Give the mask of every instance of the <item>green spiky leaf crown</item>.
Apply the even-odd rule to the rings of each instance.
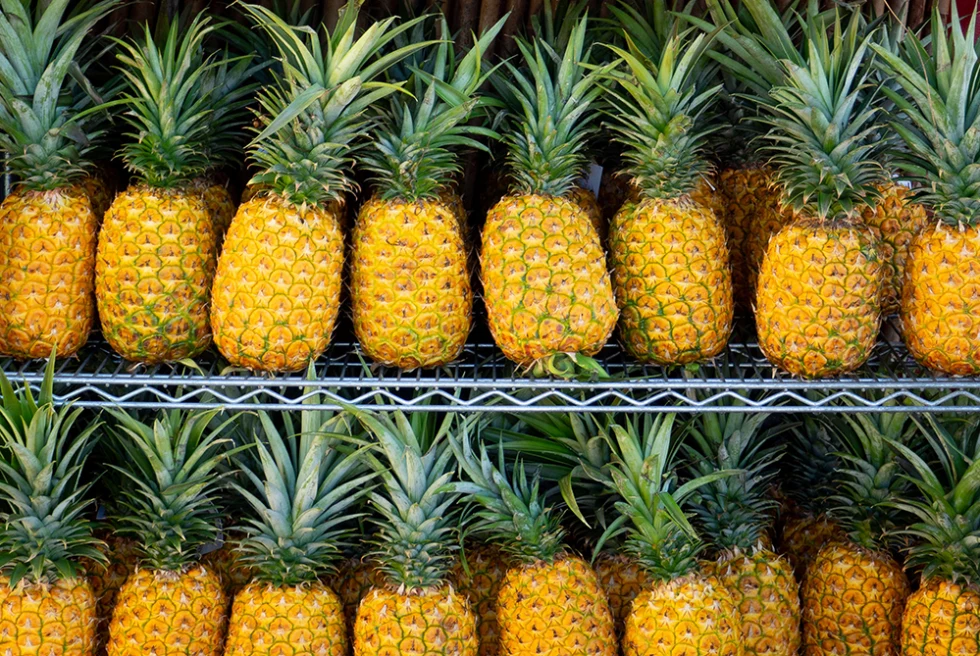
[[[476,41],[475,46],[457,62],[453,49],[447,21],[443,18],[439,22],[442,41],[432,48],[423,68],[412,67],[409,82],[413,95],[397,94],[390,96],[388,110],[383,112],[374,131],[375,139],[374,148],[366,150],[362,159],[365,168],[372,173],[372,180],[380,199],[406,201],[433,200],[446,190],[459,172],[458,154],[461,149],[489,150],[477,137],[498,138],[496,133],[470,121],[476,111],[489,106],[490,99],[477,94],[493,70],[483,69],[483,55],[503,26],[506,18],[502,19]]]
[[[101,116],[88,112],[96,102],[83,70],[87,65],[79,56],[97,22],[113,8],[115,0],[82,4],[65,19],[69,0],[56,0],[51,2],[6,2],[0,15],[0,126],[0,150],[10,155],[9,165],[17,184],[29,190],[42,191],[67,186],[85,174],[104,128]]]
[[[252,457],[241,464],[249,485],[232,484],[253,509],[254,515],[242,529],[247,536],[238,545],[241,561],[253,570],[255,579],[277,586],[293,586],[311,583],[332,572],[353,532],[352,523],[361,515],[352,512],[370,490],[369,483],[373,477],[355,443],[347,417],[319,411],[302,410],[299,427],[295,426],[290,413],[281,413],[282,430],[266,412],[258,413],[263,435],[256,435],[253,449],[245,453]]]
[[[936,6],[931,23],[931,47],[927,50],[926,45],[912,34],[906,37],[904,57],[877,43],[873,46],[886,73],[900,83],[903,93],[887,87],[882,90],[895,105],[892,126],[905,142],[909,151],[897,153],[897,161],[912,179],[920,183],[917,200],[933,209],[940,220],[953,225],[975,226],[980,218],[980,82],[980,57],[975,49],[976,33],[975,21],[969,21],[969,26],[964,33],[955,5],[948,21],[944,21]]]
[[[3,405],[0,409],[0,497],[4,507],[0,515],[0,567],[12,587],[22,580],[34,583],[49,583],[79,575],[78,560],[83,557],[102,564],[107,560],[98,547],[100,543],[93,535],[93,526],[85,516],[92,502],[86,495],[92,483],[83,481],[82,470],[95,442],[94,435],[99,423],[91,421],[80,428],[83,410],[66,406],[56,410],[53,401],[54,357],[50,357],[38,399],[25,384],[19,394],[0,371]]]
[[[198,561],[200,547],[218,537],[220,516],[215,494],[225,479],[218,472],[220,462],[236,453],[222,436],[223,429],[235,419],[229,419],[213,427],[209,425],[219,411],[193,412],[174,410],[157,415],[149,425],[122,411],[111,411],[116,424],[108,426],[122,457],[114,467],[123,475],[124,483],[117,521],[120,532],[135,538],[143,563],[156,570],[180,571]]]
[[[428,42],[414,43],[381,55],[385,47],[402,33],[410,31],[421,19],[415,19],[393,27],[394,17],[372,24],[358,38],[357,33],[358,3],[352,2],[342,10],[336,28],[329,33],[324,27],[323,38],[310,29],[291,27],[269,10],[258,5],[242,4],[243,8],[256,24],[268,33],[278,49],[284,73],[276,85],[264,88],[258,95],[259,107],[256,116],[261,128],[248,147],[251,159],[259,169],[250,182],[284,197],[294,204],[320,206],[340,201],[355,187],[350,175],[355,157],[369,142],[363,135],[370,132],[377,118],[368,110],[400,87],[378,79],[386,69],[401,59],[432,44]]]

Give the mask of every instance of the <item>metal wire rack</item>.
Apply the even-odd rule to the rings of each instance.
[[[608,346],[598,357],[610,378],[586,381],[528,377],[510,363],[488,339],[477,336],[456,363],[439,369],[404,372],[371,365],[350,340],[338,340],[315,365],[315,377],[308,379],[304,373],[269,378],[233,368],[212,352],[197,359],[195,367],[176,365],[146,367],[124,362],[99,337],[92,340],[79,355],[56,364],[55,391],[57,401],[87,407],[115,406],[136,409],[159,409],[183,407],[274,410],[300,407],[338,409],[345,403],[368,409],[522,412],[655,412],[766,411],[779,412],[880,412],[905,411],[980,412],[980,379],[941,377],[918,366],[906,353],[892,326],[886,326],[873,358],[858,372],[832,380],[804,381],[780,372],[767,362],[744,323],[724,353],[712,362],[694,367],[669,369],[635,364],[618,346]],[[43,377],[44,362],[19,362],[3,358],[0,365],[9,379],[37,386]]]

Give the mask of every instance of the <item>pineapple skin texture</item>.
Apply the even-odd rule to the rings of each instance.
[[[902,613],[909,590],[909,583],[901,565],[888,555],[875,553],[848,542],[836,542],[822,548],[807,568],[802,588],[804,656],[834,656],[840,654],[878,656],[898,656],[902,629]]]
[[[596,559],[594,567],[601,586],[606,594],[614,621],[617,638],[621,639],[625,630],[625,624],[632,602],[642,591],[650,588],[653,584],[653,580],[636,560],[624,554],[602,551]]]
[[[227,619],[228,598],[217,575],[205,567],[198,564],[183,572],[156,571],[144,568],[137,569],[120,589],[110,625],[110,637],[107,650],[108,656],[220,656],[223,650]]]
[[[0,576],[0,654],[16,656],[90,656],[95,653],[97,616],[96,599],[91,586],[85,577],[62,579],[54,583],[20,583],[12,589],[6,576]]]
[[[721,554],[717,560],[706,563],[704,569],[705,574],[716,577],[730,593],[739,611],[744,652],[745,656],[797,656],[801,642],[800,620],[801,616],[800,591],[792,567],[787,560],[768,549],[757,549],[751,553],[732,551]]]
[[[473,295],[471,290],[466,248],[460,220],[452,208],[440,202],[422,201],[412,203],[371,199],[362,206],[354,229],[351,262],[351,289],[354,330],[362,348],[370,358],[385,365],[408,369],[446,365],[457,359],[462,352],[471,328]]]
[[[202,562],[212,570],[219,578],[228,595],[232,597],[247,584],[252,580],[253,570],[241,562],[232,545],[227,540],[221,547],[202,556]]]
[[[951,375],[975,375],[980,373],[980,263],[980,226],[962,228],[939,224],[922,231],[912,242],[906,266],[901,311],[902,328],[907,348],[917,361],[928,368]]]
[[[55,348],[59,357],[72,356],[86,343],[95,318],[94,281],[98,221],[88,194],[78,186],[44,192],[16,191],[0,203],[0,352],[22,359],[47,358]]]
[[[344,257],[343,236],[338,222],[339,206],[323,209],[310,206],[303,211],[274,194],[251,199],[240,206],[228,232],[218,264],[213,293],[212,325],[218,350],[232,365],[258,371],[285,372],[302,370],[327,349],[339,313]]]
[[[940,579],[930,579],[908,597],[903,617],[901,649],[902,656],[974,656],[980,653],[980,590]]]
[[[605,241],[608,232],[606,223],[603,218],[601,210],[596,196],[589,190],[583,187],[575,185],[569,191],[567,197],[575,203],[585,212],[588,217],[589,221],[599,238],[601,243]]]
[[[686,202],[644,200],[637,204],[627,202],[613,220],[610,232],[610,258],[614,289],[621,312],[620,329],[625,348],[639,361],[667,365],[686,364],[714,357],[725,347],[732,331],[734,308],[731,276],[724,229],[710,207]]]
[[[214,276],[217,242],[210,214],[200,197],[191,190],[167,190],[133,185],[117,195],[106,215],[99,237],[96,270],[96,294],[103,333],[112,348],[126,359],[147,364],[156,364],[194,357],[204,351],[211,343],[208,309],[212,281]]]
[[[598,352],[606,342],[615,326],[618,313],[599,238],[582,209],[573,201],[560,197],[528,195],[505,197],[490,210],[482,232],[481,272],[490,329],[497,344],[509,359],[522,366],[529,366],[541,359],[561,353],[579,353],[590,356]]]
[[[384,587],[372,588],[360,602],[354,632],[354,656],[478,656],[478,644],[475,617],[465,596],[457,593],[449,584],[415,591],[401,592]]]
[[[372,588],[384,586],[385,582],[383,574],[374,561],[366,558],[358,557],[351,557],[339,565],[335,574],[328,578],[330,586],[338,595],[342,603],[349,638],[353,637],[358,608],[361,600]]]
[[[885,268],[881,302],[883,314],[893,314],[899,311],[902,294],[905,266],[911,244],[917,234],[926,227],[928,220],[927,212],[923,206],[913,202],[910,197],[912,191],[901,185],[892,183],[878,187],[883,196],[874,208],[866,207],[862,213],[863,221],[871,230],[876,243],[880,258]]]
[[[338,596],[325,585],[317,583],[302,586],[278,587],[262,583],[253,583],[244,587],[236,594],[233,602],[224,656],[348,656],[348,639],[342,604]]]
[[[456,590],[467,597],[475,615],[480,656],[496,656],[499,652],[499,625],[497,617],[497,595],[506,574],[509,569],[505,555],[499,550],[489,545],[466,549],[466,569],[459,560],[455,563],[450,574],[450,578]]]
[[[734,600],[723,584],[716,578],[694,573],[663,583],[658,583],[641,593],[634,601],[626,623],[623,647],[624,656],[742,656],[741,619]]]
[[[138,561],[138,553],[135,541],[110,534],[102,538],[108,547],[102,549],[109,561],[106,566],[87,559],[80,563],[91,585],[97,602],[96,655],[100,656],[105,653],[109,637],[109,624],[119,591],[126,580],[136,569]]]
[[[760,348],[770,361],[792,374],[807,378],[827,377],[851,371],[865,362],[870,355],[879,331],[880,317],[880,295],[884,272],[869,230],[862,225],[802,219],[781,230],[770,242],[760,273],[756,298],[756,322]]]
[[[816,555],[826,544],[835,541],[843,540],[846,536],[843,530],[840,526],[825,515],[804,515],[787,517],[782,531],[781,548],[781,553],[787,558],[801,578],[807,567]]]
[[[497,614],[500,632],[500,656],[614,656],[618,653],[613,619],[603,590],[595,573],[586,561],[574,556],[564,556],[551,563],[541,561],[509,569],[498,593]]]
[[[217,236],[218,242],[217,252],[220,252],[220,246],[234,217],[237,208],[228,189],[223,185],[206,181],[196,181],[196,188],[211,216],[214,231]]]

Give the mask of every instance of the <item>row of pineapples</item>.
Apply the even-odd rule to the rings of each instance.
[[[795,420],[737,411],[678,418],[672,415],[496,415],[307,410],[278,414],[169,411],[141,418],[116,409],[102,419],[52,402],[52,363],[37,398],[4,380],[0,423],[0,654],[190,656],[330,655],[495,656],[703,656],[974,655],[980,652],[980,424],[976,417],[921,418],[901,413]],[[110,529],[96,529],[92,497],[97,473]],[[779,506],[771,491],[776,480],[787,490]],[[777,511],[782,552],[772,546]],[[222,531],[226,541],[218,550],[209,549]],[[94,472],[92,452],[105,462]]]
[[[976,150],[970,133],[980,110],[980,76],[972,26],[964,33],[954,13],[947,25],[937,13],[926,41],[846,9],[778,13],[768,0],[711,0],[705,18],[674,15],[663,1],[612,7],[613,21],[587,21],[581,2],[546,12],[529,39],[517,39],[519,55],[491,69],[480,54],[502,27],[498,22],[463,57],[454,52],[445,21],[385,19],[358,32],[356,6],[346,7],[333,31],[291,26],[267,8],[240,5],[257,30],[245,30],[248,55],[235,56],[222,26],[202,18],[114,45],[119,74],[97,93],[85,76],[99,42],[87,36],[113,2],[83,5],[65,19],[68,3],[17,1],[3,7],[3,61],[19,62],[0,73],[0,146],[18,184],[0,211],[0,351],[22,358],[73,353],[86,339],[98,307],[103,333],[113,348],[130,360],[151,363],[191,358],[213,342],[232,365],[267,371],[300,370],[325,350],[340,312],[345,267],[343,217],[352,191],[354,162],[370,176],[371,196],[358,211],[349,262],[354,327],[364,352],[379,362],[406,368],[441,365],[458,357],[471,327],[473,296],[462,206],[455,194],[461,150],[485,149],[496,139],[505,147],[509,191],[487,214],[480,245],[480,276],[491,332],[504,353],[521,366],[561,372],[600,350],[617,326],[624,346],[639,361],[681,365],[713,357],[729,340],[736,297],[754,307],[761,348],[772,361],[793,374],[815,377],[847,372],[867,360],[878,334],[881,314],[899,308],[908,349],[922,364],[954,375],[980,372],[977,314]],[[587,163],[587,150],[601,123],[622,150],[626,199],[605,231],[593,199],[577,185]],[[128,128],[117,154],[136,181],[113,198],[88,167],[104,134],[120,124]],[[239,165],[250,101],[255,129],[247,150],[255,172],[246,201],[236,209],[224,188],[211,181],[219,168]],[[707,152],[715,141],[731,142],[750,136],[737,165],[715,176]],[[916,206],[891,178],[898,171],[917,183]]]

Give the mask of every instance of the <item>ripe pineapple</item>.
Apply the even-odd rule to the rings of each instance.
[[[199,548],[217,537],[218,511],[212,499],[222,479],[215,472],[222,461],[235,453],[221,436],[234,418],[213,427],[207,426],[218,411],[200,412],[167,411],[154,418],[151,426],[124,412],[113,409],[115,445],[124,456],[119,465],[125,475],[126,486],[122,491],[121,516],[116,519],[122,533],[137,539],[141,564],[120,588],[109,628],[108,656],[143,656],[151,652],[158,656],[219,656],[223,649],[226,624],[227,595],[217,574],[199,562]]]
[[[359,604],[364,595],[374,587],[380,587],[385,585],[384,575],[377,563],[371,556],[351,556],[337,566],[336,570],[329,578],[330,587],[337,593],[342,602],[347,630],[348,640],[352,641]]]
[[[910,429],[909,415],[903,413],[842,415],[836,422],[843,448],[832,515],[847,533],[846,539],[835,540],[822,547],[807,566],[802,588],[803,604],[804,656],[829,656],[842,653],[898,656],[902,612],[910,587],[902,566],[891,554],[886,540],[897,527],[895,510],[890,506],[908,492],[909,486],[900,463],[890,444],[903,442]]]
[[[457,484],[455,488],[481,507],[476,513],[475,535],[498,546],[515,561],[504,577],[497,594],[496,613],[499,635],[499,653],[508,656],[561,656],[569,654],[588,656],[614,656],[617,652],[613,619],[603,590],[595,573],[586,561],[567,552],[562,543],[563,532],[558,513],[548,506],[541,490],[539,474],[529,478],[521,461],[510,470],[502,458],[495,465],[484,444],[476,454],[465,436],[452,436],[452,446],[466,481]]]
[[[490,209],[482,231],[481,275],[490,329],[496,342],[507,358],[522,366],[554,369],[548,365],[566,354],[595,355],[609,339],[618,315],[599,237],[586,212],[570,193],[586,162],[583,152],[595,112],[589,109],[603,91],[597,81],[602,69],[586,71],[589,60],[585,47],[587,21],[584,17],[573,24],[566,48],[556,52],[541,38],[531,42],[516,40],[525,69],[520,70],[507,62],[496,80],[499,91],[512,111],[504,135],[512,179],[511,192]]]
[[[0,203],[0,353],[19,358],[47,358],[55,351],[62,356],[71,356],[86,343],[95,316],[94,291],[95,250],[99,220],[85,186],[93,148],[103,131],[96,116],[79,117],[89,98],[83,84],[68,70],[75,65],[84,70],[86,63],[78,60],[78,51],[97,22],[113,8],[113,1],[95,3],[66,15],[67,3],[22,2],[3,8],[4,39],[0,39],[0,58],[5,64],[0,80],[0,150],[9,155],[8,166],[13,178],[13,192]]]
[[[767,414],[732,413],[697,415],[689,426],[691,438],[686,446],[692,465],[692,474],[707,476],[728,470],[740,470],[737,474],[710,482],[700,489],[700,498],[693,506],[703,533],[710,540],[714,559],[703,564],[704,572],[719,579],[729,591],[740,612],[743,647],[746,656],[797,656],[800,645],[800,593],[791,564],[766,545],[766,531],[771,523],[774,504],[765,494],[781,449],[772,445],[773,432],[760,433]]]
[[[82,565],[85,574],[93,588],[97,604],[96,648],[94,653],[98,656],[105,654],[109,636],[109,624],[119,591],[126,580],[136,569],[138,562],[138,551],[134,540],[107,532],[102,538],[104,546],[99,548],[108,562],[84,558]]]
[[[254,573],[251,568],[244,563],[239,549],[242,536],[234,531],[224,533],[222,545],[218,548],[204,553],[201,560],[207,566],[218,576],[229,597],[233,598],[238,591],[251,581]]]
[[[497,656],[499,652],[499,624],[497,618],[497,598],[502,583],[510,566],[510,560],[505,552],[493,545],[474,545],[464,549],[465,559],[457,559],[451,570],[451,579],[458,592],[466,596],[475,615],[480,656]]]
[[[907,53],[903,58],[881,46],[873,46],[887,75],[899,82],[905,94],[885,89],[903,120],[894,126],[908,146],[908,152],[899,152],[895,159],[906,164],[912,178],[921,185],[915,199],[932,210],[936,220],[913,239],[907,257],[901,303],[901,317],[904,339],[911,354],[924,366],[950,375],[975,375],[980,372],[980,296],[974,291],[980,278],[980,225],[977,220],[976,166],[980,156],[973,144],[972,130],[964,127],[974,125],[980,105],[980,90],[974,82],[980,69],[980,59],[974,48],[976,26],[971,22],[965,34],[955,8],[947,23],[935,9],[932,21],[933,42],[928,50],[911,34],[907,37]]]
[[[602,587],[606,594],[614,621],[617,639],[622,640],[625,632],[625,627],[634,599],[654,584],[654,580],[646,569],[632,556],[612,550],[605,550],[595,558],[594,569]]]
[[[3,554],[0,570],[0,653],[20,656],[51,655],[94,656],[96,647],[97,598],[78,561],[83,558],[104,564],[106,560],[93,533],[93,525],[84,518],[90,502],[86,495],[90,485],[83,482],[82,470],[93,445],[98,423],[80,426],[81,409],[55,409],[52,396],[54,357],[47,366],[40,394],[36,400],[27,386],[18,393],[0,373],[3,401],[0,411],[0,445],[4,451],[0,463],[0,499],[4,508],[0,515],[0,550]]]
[[[976,512],[980,499],[980,490],[976,483],[980,474],[980,428],[974,416],[961,426],[943,424],[930,417],[926,426],[919,422],[929,445],[922,456],[896,441],[890,444],[914,469],[913,481],[920,495],[910,495],[899,500],[898,507],[913,516],[916,522],[902,532],[914,541],[908,552],[907,567],[922,571],[921,585],[907,598],[902,621],[901,656],[965,656],[980,653],[980,515]],[[954,9],[953,24],[959,25]]]
[[[342,11],[337,26],[321,37],[307,28],[291,28],[264,6],[246,4],[242,7],[259,29],[267,31],[286,67],[276,86],[261,90],[257,115],[261,130],[248,147],[259,172],[249,181],[264,192],[241,204],[227,233],[215,277],[211,320],[217,348],[232,365],[272,372],[298,371],[321,355],[327,347],[339,314],[344,260],[344,241],[340,222],[345,196],[355,186],[350,177],[353,155],[368,142],[360,136],[372,125],[366,109],[398,88],[376,80],[393,63],[427,44],[420,43],[395,50],[379,60],[375,56],[418,20],[393,27],[393,17],[375,24],[356,39],[358,3],[349,3]],[[295,104],[300,97],[314,99],[309,103]]]
[[[248,486],[233,484],[254,509],[254,515],[240,528],[245,534],[238,547],[242,563],[252,571],[252,581],[235,593],[224,654],[228,656],[256,656],[288,653],[347,656],[348,638],[342,600],[321,578],[332,572],[342,556],[339,545],[351,537],[350,511],[370,489],[367,485],[373,477],[356,445],[344,440],[350,433],[346,417],[304,409],[296,426],[289,415],[284,413],[282,432],[268,414],[260,413],[265,435],[256,438],[251,459],[243,464],[251,481]]]
[[[493,134],[469,119],[487,104],[477,93],[491,72],[481,69],[482,53],[489,48],[505,22],[503,18],[485,33],[457,64],[449,40],[440,42],[428,55],[435,63],[431,74],[417,69],[409,81],[414,95],[398,94],[390,98],[390,106],[372,133],[375,149],[364,152],[364,165],[373,175],[374,197],[362,205],[354,231],[350,273],[354,329],[364,351],[376,362],[405,369],[439,366],[452,362],[460,355],[471,328],[473,299],[464,230],[465,216],[461,216],[448,186],[460,169],[457,150],[462,146],[486,150],[475,136]],[[440,22],[443,38],[449,37],[449,25],[443,17]]]
[[[874,207],[864,207],[863,216],[864,222],[871,230],[885,268],[884,281],[882,289],[882,313],[887,315],[899,312],[902,295],[905,267],[911,244],[915,238],[927,225],[929,221],[925,208],[915,201],[910,190],[900,184],[890,182],[879,185],[878,190],[881,196]]]
[[[724,348],[731,334],[734,309],[729,256],[723,224],[716,214],[717,201],[703,190],[711,169],[702,152],[707,129],[699,121],[714,90],[700,89],[699,64],[711,39],[704,34],[691,38],[689,30],[671,35],[654,62],[655,75],[650,70],[650,59],[629,39],[630,51],[613,48],[625,65],[612,75],[618,84],[612,95],[615,134],[625,148],[626,167],[639,191],[637,202],[626,202],[613,219],[610,228],[610,259],[617,302],[621,311],[620,330],[625,348],[640,361],[669,365],[687,364],[713,357]]]
[[[420,656],[477,656],[479,647],[474,613],[466,596],[456,591],[449,580],[453,547],[457,541],[455,505],[460,497],[452,488],[453,453],[448,444],[450,432],[456,429],[456,416],[433,413],[414,413],[409,417],[399,411],[377,415],[354,411],[362,424],[374,439],[373,452],[367,457],[381,480],[380,490],[371,492],[370,498],[376,510],[375,524],[379,527],[374,555],[385,578],[385,584],[371,589],[361,600],[354,629],[354,656],[365,656],[390,653],[409,653]]]

